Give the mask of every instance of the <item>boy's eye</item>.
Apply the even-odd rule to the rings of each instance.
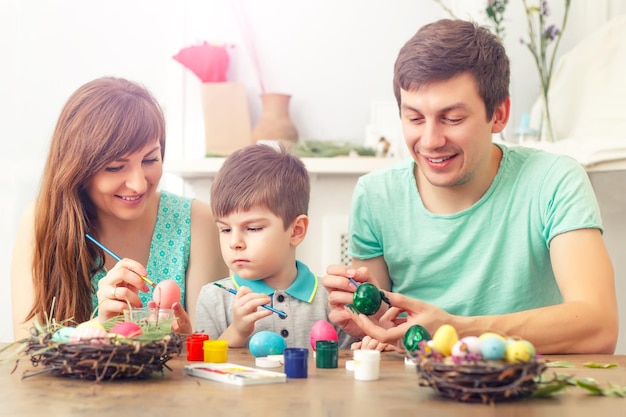
[[[248,229],[249,231],[254,232],[260,231],[263,229],[260,227],[248,227]]]
[[[220,233],[230,233],[231,229],[229,228],[219,228]]]

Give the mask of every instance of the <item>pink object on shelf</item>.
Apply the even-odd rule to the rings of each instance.
[[[226,73],[229,65],[229,55],[227,49],[230,45],[215,45],[204,41],[203,43],[186,47],[180,50],[173,58],[195,74],[200,79],[202,83],[223,82],[227,81],[227,77]]]

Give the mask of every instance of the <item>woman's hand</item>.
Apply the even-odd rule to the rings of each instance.
[[[427,303],[397,293],[389,292],[384,292],[393,307],[389,308],[382,316],[375,320],[363,314],[358,315],[352,314],[355,323],[363,333],[383,343],[396,344],[403,339],[406,332],[412,325],[418,324],[424,327],[432,334],[443,324],[453,322],[453,317],[442,309]],[[401,313],[406,313],[406,316],[400,317]]]
[[[148,274],[142,264],[130,259],[121,259],[112,269],[108,271],[107,275],[99,281],[97,294],[98,302],[98,320],[102,322],[121,314],[125,309],[142,307],[142,303],[138,293],[139,291],[146,292],[150,290],[141,277]]]
[[[193,333],[193,327],[189,316],[182,306],[179,302],[175,302],[172,306],[172,311],[173,309],[175,319],[172,324],[172,330],[180,334],[189,335]],[[158,305],[156,301],[149,301],[147,307],[150,309],[157,309]]]

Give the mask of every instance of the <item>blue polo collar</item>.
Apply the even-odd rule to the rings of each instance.
[[[299,261],[296,260],[297,276],[293,283],[284,291],[289,295],[302,301],[309,303],[314,299],[318,286],[318,277],[312,273],[308,267]],[[266,284],[263,280],[246,280],[235,274],[231,278],[234,288],[238,289],[241,286],[246,286],[256,293],[263,293],[269,296],[274,295],[275,289]]]

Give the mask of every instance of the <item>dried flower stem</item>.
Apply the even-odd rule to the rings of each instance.
[[[568,19],[571,0],[565,0],[565,7],[560,29],[551,25],[546,28],[546,18],[549,14],[548,7],[548,2],[545,0],[541,1],[540,6],[536,5],[528,5],[527,0],[523,0],[524,7],[526,12],[529,36],[530,38],[528,42],[522,41],[527,47],[533,56],[539,74],[541,87],[541,95],[543,102],[544,121],[547,125],[548,133],[552,139],[553,137],[549,107],[548,94],[557,50],[561,40]],[[548,60],[548,45],[554,41],[554,46],[550,57]],[[537,17],[538,25],[535,20],[535,14]],[[544,126],[540,127],[543,131]]]

